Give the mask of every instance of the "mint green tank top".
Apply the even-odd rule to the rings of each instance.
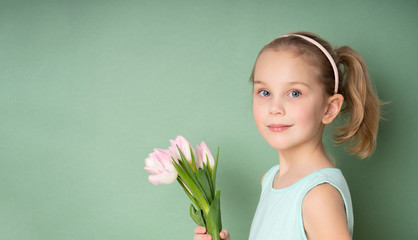
[[[249,240],[295,240],[302,239],[307,240],[303,224],[302,215],[302,201],[309,190],[318,185],[324,183],[328,183],[338,189],[341,194],[345,204],[347,223],[351,236],[353,236],[353,228],[354,222],[351,198],[348,186],[344,177],[340,169],[334,168],[325,168],[314,172],[306,176],[291,186],[281,189],[273,189],[273,180],[276,174],[279,170],[279,164],[269,170],[265,176],[262,183],[262,190],[259,202],[251,227]]]

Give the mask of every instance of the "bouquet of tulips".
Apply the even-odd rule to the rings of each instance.
[[[190,209],[190,215],[196,224],[206,227],[207,233],[212,235],[212,240],[220,240],[219,233],[222,228],[221,222],[220,203],[220,190],[216,190],[215,186],[216,180],[216,174],[219,152],[219,148],[215,159],[210,151],[209,147],[203,142],[196,147],[196,153],[188,141],[183,136],[177,136],[176,140],[170,140],[171,145],[167,150],[158,149],[154,149],[154,152],[149,154],[149,157],[145,159],[145,170],[153,174],[148,177],[149,181],[155,185],[162,184],[172,184],[176,179],[192,202]]]

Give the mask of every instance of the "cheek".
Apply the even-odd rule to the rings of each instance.
[[[263,118],[264,114],[263,108],[261,104],[260,104],[254,100],[253,103],[253,115],[256,123],[258,126],[261,122]]]
[[[322,120],[321,118],[320,111],[317,106],[309,105],[305,105],[305,106],[297,108],[294,109],[294,114],[295,118],[297,118],[299,122],[303,122],[306,126],[313,125],[318,125],[321,121]]]

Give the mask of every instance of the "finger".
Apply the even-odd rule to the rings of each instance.
[[[194,240],[210,240],[213,238],[208,234],[204,234],[206,235],[198,234],[200,235],[195,235],[193,239]]]
[[[222,230],[220,233],[221,240],[222,239],[230,239],[229,236],[229,232],[226,230]]]
[[[195,233],[198,234],[202,234],[206,233],[206,228],[201,226],[196,226],[198,227],[194,228]]]
[[[194,240],[212,240],[212,236],[208,234],[203,234],[205,235],[195,235],[193,239]]]

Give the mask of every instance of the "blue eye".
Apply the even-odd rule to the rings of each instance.
[[[290,92],[289,95],[290,97],[295,98],[300,97],[301,93],[298,91],[294,90]]]
[[[259,92],[259,96],[260,95],[264,97],[267,97],[271,95],[268,91],[264,90],[260,90]]]

